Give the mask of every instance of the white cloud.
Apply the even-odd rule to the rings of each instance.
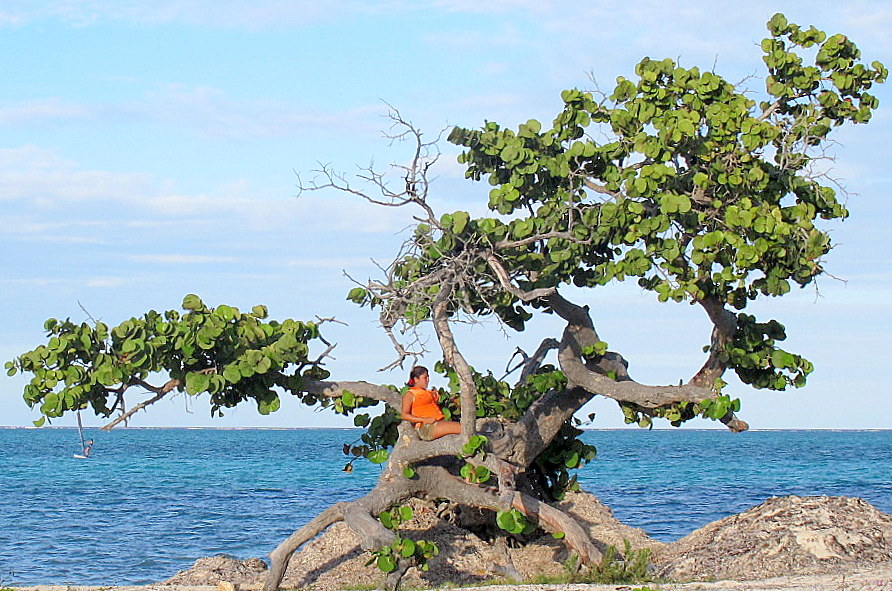
[[[179,131],[188,130],[210,138],[232,138],[236,139],[298,137],[311,131],[323,129],[332,134],[365,130],[370,134],[375,132],[379,123],[376,119],[382,111],[381,104],[365,105],[341,111],[325,110],[302,104],[271,100],[262,98],[241,100],[234,99],[221,89],[200,85],[170,84],[148,92],[136,100],[107,103],[83,103],[57,98],[43,98],[0,105],[0,126],[15,127],[32,127],[36,125],[63,125],[88,123],[92,126],[122,126],[148,123],[170,125]]]
[[[57,152],[34,146],[25,146],[20,148],[0,149],[0,200],[26,200],[40,207],[51,207],[61,202],[112,201],[126,201],[145,194],[150,187],[148,175],[137,173],[116,173],[105,171],[80,170],[74,161],[59,156]]]
[[[79,120],[91,118],[95,115],[94,108],[88,105],[72,102],[68,102],[56,97],[8,104],[0,107],[0,125],[8,126],[17,125],[27,125],[33,123],[43,124],[55,121],[62,121],[75,119]]]

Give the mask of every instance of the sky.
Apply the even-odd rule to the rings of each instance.
[[[379,372],[396,357],[373,314],[344,300],[354,279],[372,278],[395,255],[411,221],[409,210],[380,208],[336,192],[301,193],[297,185],[323,163],[351,175],[363,166],[406,162],[412,147],[386,140],[388,104],[433,139],[450,126],[478,127],[488,120],[514,127],[532,117],[548,123],[561,109],[560,91],[566,88],[609,89],[644,56],[712,70],[758,93],[764,82],[759,44],[772,13],[784,12],[790,21],[848,35],[861,48],[864,59],[892,66],[892,7],[886,1],[644,1],[442,0],[433,1],[269,0],[159,0],[149,3],[114,0],[2,0],[0,12],[0,357],[5,362],[43,342],[46,318],[99,319],[112,325],[150,310],[176,309],[187,293],[198,293],[208,305],[268,306],[272,318],[337,317],[324,333],[338,344],[328,365],[333,378],[399,384],[405,371]],[[892,429],[889,227],[889,139],[892,135],[892,93],[887,86],[874,89],[882,104],[870,124],[840,130],[830,173],[847,189],[851,218],[828,226],[836,246],[817,285],[753,307],[760,319],[775,318],[787,326],[786,347],[817,365],[805,388],[786,392],[756,391],[732,381],[728,391],[743,401],[742,418],[756,428]],[[660,304],[631,284],[573,296],[591,306],[600,337],[631,361],[630,373],[643,383],[666,384],[689,378],[701,365],[710,328],[701,310],[687,305]],[[282,410],[264,418],[248,403],[212,420],[204,402],[182,395],[160,402],[132,419],[131,426],[348,426],[352,422],[284,399]],[[457,338],[471,365],[501,373],[517,346],[531,352],[542,338],[560,334],[553,320],[536,320],[524,335],[507,335],[494,323],[462,327]],[[441,141],[431,203],[439,213],[461,209],[482,215],[489,186],[464,180],[456,149]],[[0,425],[27,426],[40,415],[20,398],[26,377],[0,378]],[[597,412],[593,428],[623,427],[622,415],[613,402],[593,401],[582,413]],[[722,428],[714,422],[696,420],[690,428]],[[438,359],[432,352],[421,361],[431,366]],[[103,422],[85,415],[88,427]],[[52,423],[72,426],[70,416]]]

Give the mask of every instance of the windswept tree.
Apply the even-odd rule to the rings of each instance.
[[[361,381],[331,380],[326,361],[330,345],[319,333],[323,321],[268,321],[263,305],[247,313],[223,304],[211,309],[193,294],[183,300],[184,311],[151,312],[111,328],[100,322],[46,321],[48,342],[6,364],[8,371],[34,374],[23,395],[27,403],[49,418],[88,408],[117,422],[166,395],[209,395],[213,413],[252,398],[262,414],[276,411],[283,393],[349,415],[367,432],[345,452],[384,465],[376,486],[364,497],[327,508],[274,549],[266,589],[277,589],[292,552],[336,521],[345,520],[395,586],[408,567],[422,566],[437,550],[432,544],[401,538],[397,524],[408,515],[398,507],[414,496],[491,510],[506,536],[539,527],[561,538],[585,565],[601,554],[575,519],[549,503],[576,485],[570,472],[592,458],[594,450],[580,441],[573,415],[596,395],[615,400],[628,420],[647,427],[657,417],[676,425],[698,417],[719,420],[735,433],[748,427],[737,415],[740,402],[725,391],[728,371],[754,388],[776,390],[803,386],[813,366],[800,355],[782,348],[786,330],[778,320],[756,318],[746,310],[756,299],[781,296],[818,278],[832,243],[823,223],[848,216],[823,163],[831,132],[846,123],[867,123],[879,101],[868,90],[888,76],[880,62],[865,65],[851,39],[791,24],[779,13],[767,24],[771,35],[761,43],[767,72],[761,101],[712,72],[646,58],[607,95],[579,90],[563,91],[563,107],[549,127],[531,119],[513,130],[491,122],[478,129],[452,128],[447,140],[465,149],[459,157],[469,179],[488,181],[490,217],[474,218],[465,211],[438,214],[431,204],[428,172],[439,151],[394,110],[394,137],[408,141],[415,153],[407,165],[383,172],[368,169],[352,180],[325,168],[304,190],[341,190],[384,206],[405,208],[415,222],[413,235],[379,279],[354,286],[347,298],[377,311],[397,350],[394,365],[402,365],[422,352],[411,336],[420,325],[432,326],[442,358],[435,369],[448,378],[450,396],[459,402],[445,410],[461,422],[461,434],[422,442],[408,423],[400,421],[400,388]],[[685,301],[699,306],[712,325],[701,367],[686,383],[648,386],[632,378],[629,361],[600,338],[584,293],[630,279],[662,301]],[[454,322],[494,317],[506,330],[521,331],[535,314],[553,314],[564,322],[563,334],[549,335],[534,352],[518,352],[511,380],[471,366],[453,333]],[[124,396],[133,389],[150,392],[149,399],[127,409]],[[373,417],[362,409],[381,403],[385,409]]]

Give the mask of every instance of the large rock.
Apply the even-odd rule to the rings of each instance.
[[[654,559],[660,566],[660,574],[674,580],[733,579],[758,579],[795,573],[833,572],[843,566],[876,564],[892,561],[892,516],[881,512],[863,499],[842,497],[805,497],[790,496],[772,498],[740,514],[730,516],[709,524],[685,537],[656,551]]]

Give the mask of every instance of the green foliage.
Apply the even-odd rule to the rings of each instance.
[[[800,387],[806,384],[806,376],[813,371],[813,365],[801,356],[790,353],[775,346],[775,342],[785,340],[786,335],[784,326],[774,320],[764,323],[758,323],[752,315],[738,314],[738,329],[733,340],[726,348],[723,354],[729,361],[742,381],[760,389],[783,390],[788,386]]]
[[[534,134],[526,124],[517,133],[490,122],[479,131],[456,128],[448,139],[469,149],[462,156],[469,179],[487,177],[496,188],[490,193],[490,207],[502,214],[520,214],[522,207],[535,214],[492,223],[483,237],[493,244],[509,236],[521,241],[548,227],[567,230],[574,238],[551,237],[517,247],[512,262],[530,278],[529,288],[571,283],[591,287],[633,276],[665,301],[716,297],[739,308],[759,295],[781,295],[789,290],[789,280],[804,286],[821,272],[820,259],[830,248],[829,236],[814,227],[813,220],[846,217],[846,210],[836,199],[832,189],[805,175],[809,148],[820,145],[833,128],[847,122],[867,122],[877,100],[866,91],[888,73],[877,61],[870,67],[854,63],[859,54],[850,41],[835,35],[824,42],[814,67],[804,67],[795,50],[811,46],[822,34],[801,32],[795,25],[772,27],[773,37],[765,41],[769,101],[759,106],[715,73],[680,67],[671,60],[642,60],[635,69],[637,80],[620,78],[608,105],[596,102],[591,94],[575,90],[562,92],[565,107],[550,128]],[[580,173],[597,182],[609,199],[591,199],[578,180]],[[600,145],[582,135],[589,125],[613,134],[613,140]],[[568,203],[574,204],[580,215],[573,223],[567,219]]]
[[[380,522],[387,528],[395,531],[402,524],[411,520],[414,516],[412,508],[407,505],[400,505],[398,506],[394,506],[387,510],[380,513],[378,517]]]
[[[618,555],[616,547],[611,545],[605,551],[599,564],[590,569],[586,576],[587,582],[606,584],[624,584],[650,581],[652,578],[649,572],[650,556],[650,549],[633,550],[629,541],[624,539],[624,549],[623,556]]]
[[[463,446],[461,452],[463,456],[468,457],[474,456],[479,453],[485,455],[483,451],[484,447],[488,441],[487,437],[477,434],[471,436]]]
[[[413,560],[414,564],[423,571],[429,571],[429,560],[440,553],[436,543],[425,540],[414,540],[397,536],[390,545],[370,551],[371,557],[366,565],[375,564],[383,573],[389,573],[397,569],[399,560]]]
[[[610,546],[605,550],[599,563],[586,570],[581,570],[578,555],[572,554],[563,564],[564,574],[557,577],[550,577],[540,576],[533,579],[533,583],[548,584],[571,584],[575,583],[598,584],[628,584],[653,581],[650,571],[650,549],[633,550],[629,541],[624,539],[624,556],[620,556],[615,546]],[[646,587],[632,589],[631,591],[651,591]]]
[[[566,575],[562,577],[561,582],[574,583],[614,584],[626,584],[651,581],[653,577],[649,573],[650,557],[650,549],[633,550],[629,541],[624,539],[624,554],[620,555],[615,546],[611,545],[605,550],[599,563],[593,566],[586,571],[580,571],[577,555],[573,554],[563,565]]]
[[[401,421],[399,412],[395,409],[387,407],[383,413],[373,418],[365,413],[354,416],[354,424],[358,427],[365,427],[366,431],[353,443],[344,444],[343,453],[352,458],[343,469],[348,472],[352,471],[352,463],[360,458],[365,458],[376,464],[385,463],[389,458],[389,449],[396,443],[398,435],[398,426]],[[409,478],[414,477],[414,469],[411,476],[405,476]]]
[[[27,372],[33,375],[24,392],[25,401],[32,407],[38,407],[44,417],[52,418],[89,406],[99,415],[110,416],[121,389],[136,385],[144,385],[151,374],[166,373],[177,388],[191,395],[208,394],[213,414],[222,414],[222,409],[249,399],[254,400],[261,415],[273,412],[280,407],[279,390],[289,391],[299,395],[303,378],[324,379],[329,373],[308,357],[312,342],[321,337],[316,323],[291,320],[266,322],[266,306],[255,306],[250,313],[225,305],[210,309],[193,293],[183,299],[184,315],[174,309],[161,313],[150,311],[140,318],[131,318],[114,327],[98,322],[94,325],[54,319],[46,320],[47,342],[7,363],[7,373]],[[305,402],[316,402],[306,395]]]
[[[579,490],[576,474],[571,475],[570,471],[580,468],[595,458],[597,451],[595,447],[583,442],[580,438],[583,432],[568,421],[561,428],[556,436],[535,460],[532,467],[540,477],[540,485],[556,500],[562,499],[568,490],[572,491]]]
[[[868,122],[879,101],[869,91],[889,74],[880,62],[862,63],[859,51],[849,38],[791,24],[776,14],[768,25],[770,36],[761,43],[767,72],[764,92],[736,88],[715,72],[683,67],[671,60],[642,59],[630,77],[620,77],[607,98],[572,88],[561,93],[563,108],[549,126],[530,119],[513,130],[491,121],[479,129],[453,128],[448,139],[466,150],[459,157],[469,179],[488,181],[491,217],[471,218],[465,211],[443,215],[438,224],[423,226],[415,235],[416,247],[397,262],[396,277],[406,286],[460,257],[471,277],[455,295],[455,310],[481,316],[495,314],[508,326],[521,331],[541,301],[524,302],[498,286],[486,261],[474,254],[496,250],[501,265],[522,291],[571,285],[593,288],[631,279],[663,301],[707,301],[741,311],[757,298],[783,296],[795,285],[806,286],[823,272],[823,258],[833,246],[828,232],[819,227],[822,221],[845,218],[848,213],[833,189],[810,166],[831,142],[831,133],[842,125]],[[776,389],[803,385],[812,364],[793,353],[776,348],[776,326],[740,314],[737,339],[722,354],[729,368],[754,387]],[[521,394],[489,376],[479,376],[478,414],[514,417],[528,401],[512,404]],[[436,289],[401,313],[411,324],[427,317]],[[702,412],[676,406],[658,411],[676,425]],[[581,353],[594,361],[607,350],[600,342]],[[647,427],[651,416],[636,418]]]
[[[512,509],[508,511],[499,511],[496,515],[496,524],[502,529],[512,534],[518,535],[523,534],[529,534],[536,530],[537,526],[516,509]]]
[[[439,549],[436,543],[425,540],[414,540],[397,535],[391,544],[370,552],[371,557],[366,564],[370,565],[374,563],[382,572],[389,573],[396,569],[400,560],[412,560],[416,566],[426,572],[429,568],[428,561],[439,553]],[[413,519],[413,511],[409,505],[392,506],[390,509],[379,514],[379,521],[387,528],[393,531],[397,531],[399,526]]]
[[[468,482],[474,484],[482,484],[488,482],[492,476],[490,470],[484,466],[480,465],[476,465],[469,463],[465,463],[460,470],[460,476]]]

